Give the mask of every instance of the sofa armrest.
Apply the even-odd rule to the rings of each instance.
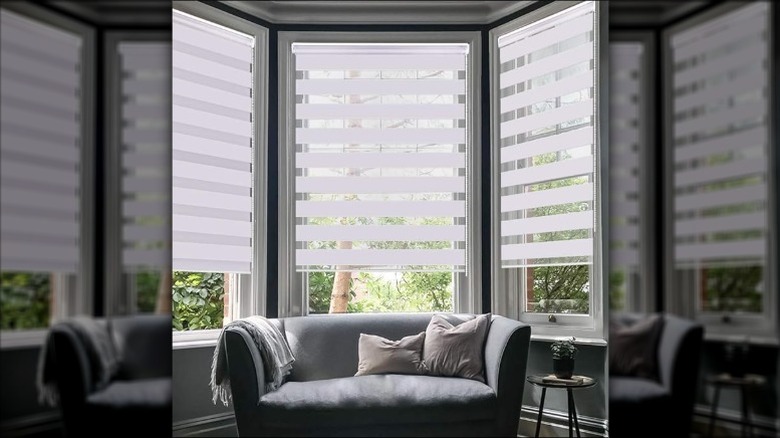
[[[525,380],[531,330],[530,326],[501,316],[494,316],[491,323],[485,345],[485,357],[486,383],[495,391],[498,401],[498,418],[495,432],[497,435],[516,436],[519,419]]]
[[[51,328],[49,341],[44,344],[44,348],[48,348],[47,355],[52,355],[54,360],[50,363],[54,368],[53,372],[55,377],[59,399],[58,403],[62,413],[64,429],[66,436],[78,436],[82,434],[84,426],[87,422],[85,409],[87,396],[93,392],[91,365],[85,347],[76,332],[65,324],[57,324]]]
[[[225,335],[225,347],[234,409],[237,419],[237,424],[239,428],[239,435],[246,435],[246,431],[257,429],[252,424],[258,421],[256,408],[264,392],[265,382],[265,375],[262,357],[258,348],[248,333],[240,327],[227,327]]]

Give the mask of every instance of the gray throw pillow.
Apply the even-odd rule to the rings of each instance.
[[[492,314],[484,314],[455,326],[440,315],[434,315],[427,327],[423,351],[423,359],[431,375],[461,377],[485,382],[484,375],[484,345]]]
[[[355,376],[389,373],[406,374],[425,374],[427,370],[421,356],[425,335],[425,331],[415,335],[408,336],[396,341],[390,340],[379,336],[361,333],[359,338],[358,353],[359,357],[358,370]]]
[[[625,325],[614,318],[610,319],[609,336],[609,374],[613,376],[621,376],[640,377],[659,381],[657,355],[664,322],[660,315],[651,315],[631,325]]]

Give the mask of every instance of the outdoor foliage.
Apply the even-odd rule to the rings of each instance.
[[[706,279],[706,285],[704,310],[711,311],[722,311],[731,312],[735,311],[762,312],[762,295],[759,291],[760,285],[763,281],[763,268],[759,266],[749,266],[745,267],[730,267],[708,268],[701,273]]]
[[[221,328],[224,310],[224,273],[210,273],[174,271],[172,280],[173,288],[173,325],[175,330],[192,330]]]
[[[418,312],[453,311],[452,296],[452,272],[403,272],[398,281],[393,281],[376,274],[363,272],[358,275],[358,281],[352,281],[350,288],[350,299],[348,306],[348,313],[373,312]],[[308,274],[309,280],[309,299],[310,313],[327,313],[329,309],[334,276],[334,272],[312,272]],[[366,294],[361,299],[357,299],[355,288],[357,282],[365,286]]]
[[[50,318],[50,273],[44,273],[2,272],[2,284],[0,288],[0,329],[4,330],[11,329],[26,329],[48,327]]]
[[[158,289],[161,276],[160,272],[148,271],[146,272],[138,272],[135,277],[136,285],[138,313],[151,313],[155,311]]]

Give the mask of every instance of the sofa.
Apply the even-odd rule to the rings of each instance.
[[[609,375],[609,399],[610,435],[618,437],[635,435],[641,432],[642,436],[686,435],[690,429],[698,380],[700,358],[703,339],[703,327],[697,323],[669,314],[662,314],[663,324],[657,348],[657,363],[659,380],[638,377]],[[645,316],[628,312],[612,315],[621,324],[630,326]]]
[[[228,327],[225,333],[225,345],[238,433],[244,436],[517,436],[531,330],[529,326],[500,316],[493,315],[484,347],[485,383],[464,378],[396,374],[355,376],[358,364],[358,340],[361,333],[375,334],[392,340],[425,331],[432,314],[342,314],[284,318],[271,320],[285,336],[295,357],[292,371],[285,383],[275,391],[259,395],[258,382],[266,381],[260,353],[247,332],[240,328]],[[449,314],[447,318],[454,326],[475,315]]]
[[[107,325],[116,354],[118,365],[115,373],[107,385],[98,388],[95,366],[90,362],[86,344],[68,320],[52,325],[49,351],[53,356],[59,400],[66,436],[136,435],[169,436],[171,432],[172,394],[171,378],[172,374],[171,346],[172,324],[170,315],[135,315],[131,316],[97,319],[97,323]],[[104,428],[110,424],[110,431]]]

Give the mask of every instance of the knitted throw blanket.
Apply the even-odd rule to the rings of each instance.
[[[262,394],[276,390],[282,385],[286,376],[291,372],[293,363],[295,359],[283,334],[268,320],[261,316],[252,316],[234,321],[224,327],[219,337],[213,356],[210,385],[212,390],[214,405],[219,398],[226,407],[232,397],[225,348],[225,330],[229,327],[240,327],[247,331],[260,352],[264,368],[265,382],[258,382],[258,392],[262,397]]]

